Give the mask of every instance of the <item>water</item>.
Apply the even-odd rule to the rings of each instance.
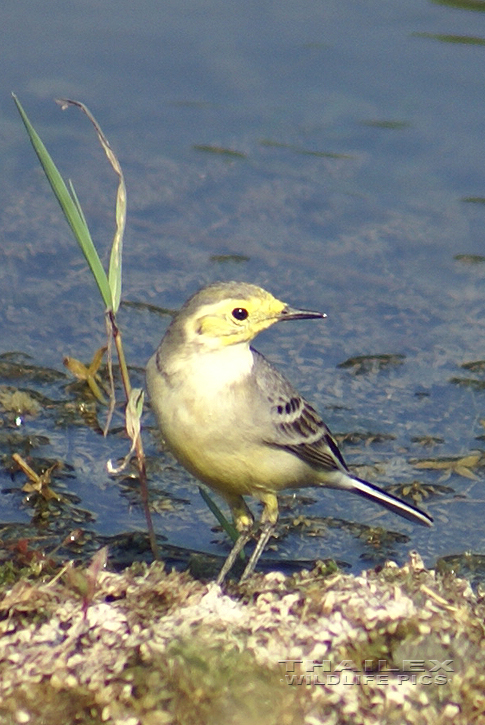
[[[394,435],[394,439],[343,445],[349,464],[366,464],[369,478],[384,485],[415,481],[453,489],[424,501],[437,523],[428,533],[343,493],[303,491],[313,502],[284,498],[283,517],[330,516],[362,524],[381,524],[409,538],[379,547],[364,533],[330,525],[319,538],[297,533],[279,542],[279,555],[289,558],[337,557],[356,569],[388,554],[401,561],[414,546],[431,566],[439,556],[482,551],[483,486],[480,465],[469,471],[417,469],[413,460],[465,456],[484,447],[481,439],[485,392],[449,381],[455,376],[483,380],[483,374],[460,369],[461,363],[482,359],[485,263],[456,255],[483,255],[485,176],[483,158],[485,15],[481,11],[422,1],[294,3],[177,2],[109,5],[92,2],[38,3],[21,0],[4,12],[3,37],[0,236],[1,353],[16,350],[31,355],[33,364],[60,370],[66,353],[87,362],[104,341],[102,308],[94,285],[40,172],[8,93],[14,89],[66,178],[72,177],[94,235],[106,258],[111,235],[115,183],[88,122],[73,109],[63,113],[52,102],[53,97],[73,97],[89,105],[117,152],[126,174],[129,208],[124,274],[124,299],[176,308],[199,286],[217,279],[242,279],[262,285],[294,305],[326,311],[325,323],[301,322],[268,331],[256,343],[319,409],[335,433],[358,431]],[[135,497],[105,473],[105,459],[124,454],[127,443],[120,435],[103,440],[94,430],[68,420],[58,425],[59,410],[26,417],[21,430],[49,436],[50,444],[31,453],[73,466],[66,486],[97,519],[87,528],[105,535],[144,529],[143,517]],[[152,485],[180,499],[155,515],[156,528],[174,545],[223,554],[222,537],[209,531],[213,522],[188,475],[158,453],[156,439],[146,431],[147,454],[170,468],[153,472]],[[128,306],[119,314],[129,361],[142,367],[162,336],[168,318]],[[336,365],[356,355],[403,354],[403,364],[363,374]],[[3,495],[3,521],[29,523],[32,512],[17,492]],[[47,393],[58,401],[70,399],[62,384],[30,383],[23,378],[4,382]],[[444,440],[428,449],[412,438],[430,435]],[[6,467],[2,473],[4,490],[13,486]]]

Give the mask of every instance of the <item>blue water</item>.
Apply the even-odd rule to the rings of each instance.
[[[259,284],[295,305],[326,311],[329,320],[321,324],[306,322],[269,331],[256,343],[318,407],[336,433],[358,430],[394,434],[395,440],[344,448],[350,463],[368,464],[371,480],[385,484],[416,480],[438,484],[443,472],[414,469],[412,459],[464,455],[480,448],[485,393],[449,383],[450,378],[468,375],[459,364],[485,357],[483,338],[485,264],[456,260],[455,255],[484,255],[485,169],[483,152],[485,13],[417,0],[252,3],[183,1],[158,3],[18,2],[3,11],[1,92],[0,217],[0,353],[16,349],[31,355],[36,364],[61,369],[65,353],[88,361],[104,339],[102,309],[93,282],[41,175],[9,94],[15,91],[65,176],[72,178],[96,239],[106,258],[111,237],[115,181],[87,121],[73,109],[62,113],[51,99],[68,96],[87,103],[116,150],[126,175],[129,209],[124,273],[124,298],[176,309],[202,283],[235,277]],[[396,544],[392,553],[401,561],[410,547],[417,547],[431,566],[439,555],[483,550],[483,485],[480,468],[475,479],[453,473],[444,483],[464,498],[436,497],[427,506],[438,522],[432,532],[422,531],[346,494],[309,492],[316,503],[296,506],[298,513],[335,516],[363,523],[380,523],[409,535],[409,543]],[[141,513],[104,473],[105,458],[122,454],[123,441],[112,446],[88,429],[57,430],[37,416],[24,425],[51,435],[50,455],[73,463],[83,506],[98,515],[95,529],[107,534],[144,527]],[[155,515],[156,526],[173,544],[224,553],[210,531],[212,521],[189,477],[178,468],[154,484],[192,502]],[[358,569],[366,555],[356,537],[331,528],[323,538],[293,537],[280,544],[284,557],[338,556]],[[144,366],[167,324],[153,313],[126,308],[120,315],[129,362]],[[404,365],[360,376],[336,366],[351,356],[382,353],[405,354]],[[5,519],[29,518],[16,497],[5,497]],[[429,450],[411,441],[414,435],[438,435],[444,442]],[[158,452],[154,438],[145,436],[150,456]],[[220,255],[244,255],[248,261],[220,260]],[[214,153],[203,146],[239,153]]]

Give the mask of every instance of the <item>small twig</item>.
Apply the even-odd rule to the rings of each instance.
[[[140,494],[146,520],[151,549],[154,557],[158,561],[159,556],[154,527],[149,506],[148,485],[147,481],[145,457],[141,435],[137,435],[135,443],[136,457],[137,462],[140,486]],[[120,367],[120,372],[127,402],[129,401],[132,388],[122,344],[121,333],[117,325],[113,311],[109,311],[107,314],[111,327],[113,337],[117,351]]]

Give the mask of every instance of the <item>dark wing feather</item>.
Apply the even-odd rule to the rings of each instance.
[[[315,468],[331,472],[340,471],[349,475],[343,477],[347,482],[347,486],[342,486],[342,480],[336,487],[346,487],[359,494],[379,503],[396,513],[424,525],[432,525],[432,519],[429,515],[410,505],[372,484],[352,476],[329,430],[313,407],[302,398],[282,375],[259,353],[254,351],[257,394],[265,405],[259,410],[270,409],[267,427],[271,432],[265,442],[271,446],[279,447],[292,452]],[[328,480],[326,485],[332,485]]]
[[[268,445],[280,447],[292,452],[313,466],[329,470],[343,470],[347,472],[348,468],[335,440],[330,431],[317,412],[262,355],[253,350],[255,357],[255,372],[260,392],[266,399],[271,409],[272,433],[265,441]]]

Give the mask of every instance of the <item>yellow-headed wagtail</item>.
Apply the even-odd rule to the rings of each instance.
[[[275,526],[278,515],[277,494],[284,489],[324,486],[358,493],[419,524],[432,525],[432,517],[374,485],[352,475],[331,433],[316,411],[268,361],[249,344],[257,334],[277,322],[285,320],[326,318],[325,314],[292,308],[257,286],[239,282],[222,282],[207,286],[192,296],[173,319],[159,347],[147,364],[147,385],[151,403],[167,446],[182,465],[197,478],[222,495],[230,506],[236,528],[241,534],[217,579],[220,584],[251,535],[253,517],[243,498],[248,495],[258,498],[263,504],[261,535],[242,577],[246,578],[253,570]]]

